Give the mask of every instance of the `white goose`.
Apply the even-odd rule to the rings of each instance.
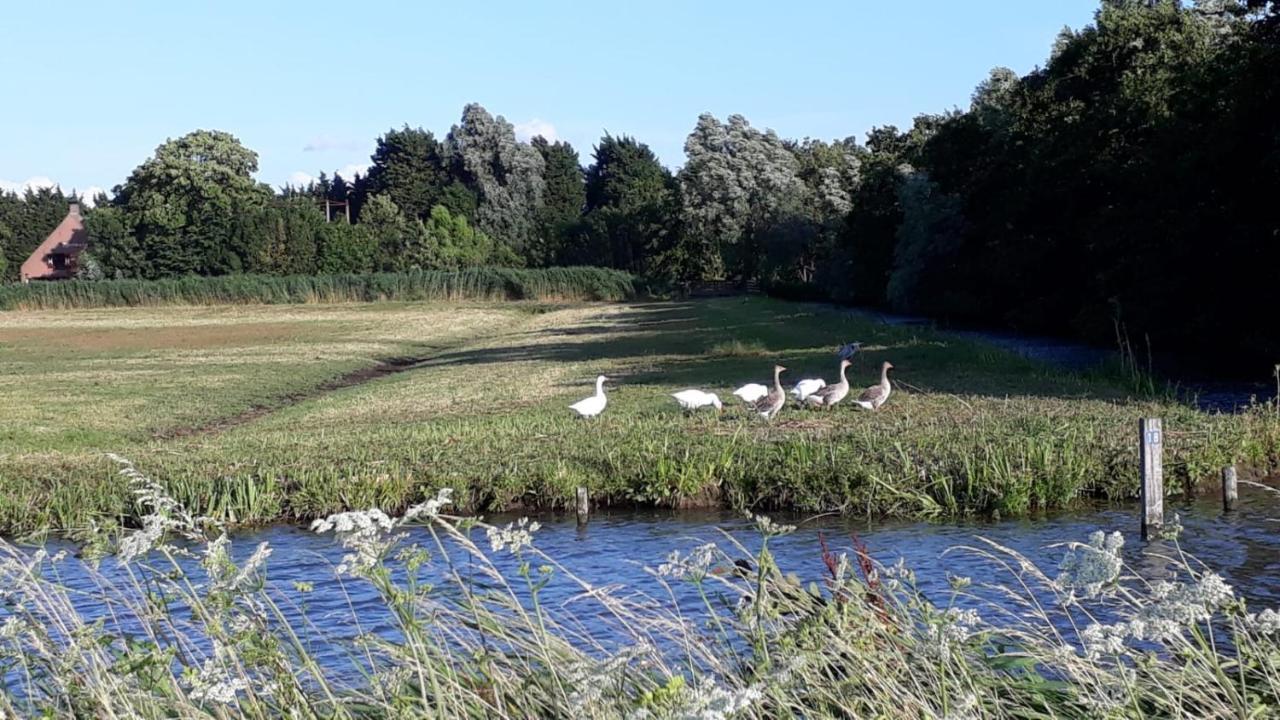
[[[808,379],[803,379],[797,382],[792,389],[790,394],[803,404],[807,398],[827,385],[826,381],[820,378],[812,378]]]
[[[745,403],[752,404],[769,394],[769,388],[763,384],[755,383],[748,383],[735,390],[732,394],[740,398]]]
[[[605,395],[603,385],[607,378],[601,374],[596,380],[596,391],[594,395],[579,401],[568,407],[582,417],[588,418],[597,416],[604,411],[607,403],[607,399]]]
[[[717,394],[694,389],[687,389],[671,395],[685,412],[692,412],[704,407],[714,407],[718,412],[724,408]]]

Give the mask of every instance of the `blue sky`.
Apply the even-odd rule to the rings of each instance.
[[[682,164],[682,144],[700,112],[741,115],[786,137],[859,137],[876,124],[908,125],[913,115],[966,105],[973,87],[997,64],[1025,72],[1044,62],[1057,31],[1089,23],[1098,0],[907,2],[872,0],[766,2],[322,2],[15,2],[0,15],[0,44],[8,62],[0,121],[0,187],[52,180],[65,188],[113,187],[165,140],[199,128],[226,130],[260,154],[259,180],[280,186],[292,176],[365,166],[377,136],[391,126],[420,125],[443,136],[467,102],[479,102],[526,133],[536,129],[572,142],[587,163],[592,145],[604,131],[637,136],[671,166]]]

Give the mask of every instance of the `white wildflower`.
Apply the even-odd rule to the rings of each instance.
[[[322,519],[315,520],[310,527],[313,532],[322,533],[333,531],[339,533],[348,533],[366,530],[375,530],[390,531],[394,526],[394,521],[379,509],[375,508],[370,510],[345,512],[332,515]]]
[[[210,659],[205,662],[200,671],[190,678],[190,698],[197,701],[205,701],[228,705],[234,703],[239,692],[247,688],[247,684],[243,678],[233,678],[223,671],[214,660]]]
[[[401,521],[402,523],[419,519],[430,522],[437,518],[442,508],[452,504],[453,489],[449,487],[439,488],[436,498],[430,499],[423,503],[410,507],[406,512]]]
[[[915,582],[914,572],[906,566],[904,558],[900,557],[894,565],[881,568],[876,571],[874,579],[879,581],[888,591],[896,591],[904,585],[913,586]]]
[[[267,558],[271,555],[272,551],[267,542],[262,542],[257,547],[254,552],[243,564],[232,581],[232,586],[237,589],[242,589],[247,585],[247,581],[261,570]]]
[[[608,697],[605,693],[620,684],[623,671],[633,663],[651,651],[651,647],[643,644],[631,647],[601,662],[589,660],[570,666],[565,672],[564,676],[568,685],[573,688],[569,700],[573,707],[575,717],[586,717],[595,715],[594,706],[607,697],[612,698],[613,692]]]
[[[1121,623],[1114,625],[1106,625],[1095,623],[1088,626],[1079,633],[1086,657],[1092,659],[1102,656],[1116,656],[1124,654],[1126,650],[1125,640],[1128,635],[1128,627],[1126,623]]]
[[[1161,581],[1151,585],[1151,602],[1140,607],[1136,613],[1126,621],[1108,625],[1092,624],[1080,633],[1087,657],[1125,654],[1127,641],[1170,643],[1183,636],[1187,628],[1197,623],[1209,621],[1213,614],[1234,600],[1234,591],[1221,577],[1213,573],[1207,573],[1196,582],[1187,584]]]
[[[1115,532],[1108,536],[1096,530],[1091,536],[1088,544],[1075,546],[1063,559],[1059,567],[1060,573],[1055,582],[1059,589],[1073,594],[1080,590],[1086,598],[1095,598],[1118,579],[1123,564],[1119,554],[1124,543],[1122,534]]]
[[[701,720],[728,720],[760,701],[764,695],[759,688],[752,686],[735,691],[720,687],[710,680],[704,680],[688,693],[677,717]]]
[[[539,530],[541,526],[538,522],[530,522],[526,516],[513,523],[509,523],[503,528],[491,527],[486,530],[486,534],[493,552],[498,552],[505,549],[514,554],[519,552],[525,547],[532,546],[532,535]]]
[[[143,517],[143,527],[127,536],[118,544],[118,560],[122,563],[129,563],[136,559],[145,555],[155,548],[169,529],[175,524],[167,518],[156,514],[150,514]]]
[[[691,551],[687,557],[682,557],[679,551],[673,551],[667,557],[667,561],[659,566],[657,574],[664,577],[682,578],[686,576],[695,581],[699,581],[705,578],[716,548],[716,544],[704,544]]]
[[[792,525],[786,525],[775,523],[770,517],[763,515],[748,515],[754,521],[760,533],[766,537],[790,534],[796,530],[796,526]]]
[[[1280,633],[1280,613],[1274,609],[1266,608],[1262,612],[1248,615],[1246,621],[1247,626],[1255,632],[1266,635],[1274,635]]]
[[[396,523],[378,508],[364,511],[353,511],[336,514],[313,522],[311,529],[318,533],[334,532],[345,549],[353,551],[344,556],[337,568],[337,573],[360,576],[375,566],[401,536],[390,534]]]
[[[950,659],[954,647],[967,641],[977,633],[982,621],[979,613],[973,609],[949,608],[931,621],[926,630],[927,648],[943,660]]]

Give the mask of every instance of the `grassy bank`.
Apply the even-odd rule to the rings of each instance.
[[[991,568],[991,581],[949,576],[951,590],[919,591],[909,567],[878,567],[858,548],[814,548],[827,571],[804,587],[772,560],[770,540],[794,530],[755,516],[762,539],[755,554],[733,540],[676,550],[662,562],[643,557],[653,576],[648,584],[591,586],[539,547],[537,523],[498,527],[453,515],[443,494],[397,518],[359,511],[316,522],[313,531],[334,535],[348,553],[334,569],[317,566],[288,584],[271,580],[271,548],[266,542],[247,553],[216,528],[195,520],[148,479],[126,469],[132,487],[149,512],[143,527],[120,540],[111,573],[67,568],[81,560],[0,544],[0,602],[6,610],[0,641],[6,673],[0,710],[13,717],[639,718],[1237,718],[1274,717],[1280,710],[1280,618],[1272,608],[1253,612],[1218,575],[1185,556],[1151,585],[1122,562],[1120,533],[1064,548],[1060,570],[1039,567],[1010,549],[980,542],[951,552],[972,553]],[[370,586],[376,599],[356,607],[307,604],[313,588],[329,583]],[[344,623],[363,631],[352,639],[308,626],[314,616],[321,628]],[[61,573],[89,579],[64,585]],[[675,585],[690,599],[677,606]],[[388,618],[375,633],[373,615]]]
[[[728,298],[702,301],[616,304],[548,303],[386,303],[330,305],[143,308],[13,313],[0,317],[0,412],[0,530],[73,529],[137,516],[137,507],[103,454],[112,451],[133,459],[195,513],[234,522],[310,519],[348,508],[402,509],[448,485],[464,510],[569,504],[576,486],[586,486],[599,502],[671,505],[711,504],[935,517],[992,512],[1020,514],[1070,505],[1085,497],[1130,498],[1137,492],[1136,421],[1144,415],[1165,418],[1168,489],[1211,477],[1226,462],[1273,465],[1280,447],[1280,422],[1267,408],[1232,416],[1212,415],[1166,401],[1134,398],[1121,373],[1084,376],[1061,372],[979,343],[958,340],[920,328],[888,327],[837,309],[759,299]],[[766,382],[775,361],[791,368],[785,377],[834,377],[836,345],[856,338],[865,344],[849,374],[856,387],[871,384],[882,359],[895,363],[898,390],[882,412],[786,410],[768,425],[738,407],[729,392],[744,381]],[[724,415],[682,416],[668,394],[688,386],[716,390],[727,401]],[[594,376],[610,376],[608,409],[598,421],[579,421],[565,406],[590,393]]]
[[[190,277],[157,281],[119,280],[92,282],[79,281],[0,286],[0,310],[81,309],[87,308],[179,305],[327,303],[391,301],[484,300],[621,300],[636,296],[635,279],[627,273],[592,266],[540,269],[482,268],[458,271],[422,271],[357,275]]]

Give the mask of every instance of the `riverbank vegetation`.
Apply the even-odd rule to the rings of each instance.
[[[675,549],[666,559],[642,558],[654,578],[645,586],[591,586],[539,547],[537,522],[496,526],[455,514],[446,491],[394,518],[378,511],[346,513],[316,521],[313,531],[334,536],[347,553],[337,566],[288,584],[272,581],[270,544],[241,549],[215,524],[194,516],[126,462],[123,477],[146,513],[141,528],[79,557],[0,545],[0,653],[5,675],[0,707],[11,716],[186,717],[702,718],[861,717],[978,718],[1079,717],[1160,718],[1270,717],[1280,711],[1280,613],[1249,607],[1219,575],[1181,554],[1169,539],[1169,572],[1150,582],[1122,562],[1120,533],[1064,546],[1059,568],[1041,568],[1012,550],[980,541],[952,553],[975,553],[993,568],[990,583],[951,575],[949,591],[921,592],[909,567],[877,565],[857,547],[823,543],[813,551],[826,571],[805,585],[774,562],[769,541],[795,530],[755,515],[760,541],[754,554],[729,536],[717,543]],[[379,600],[359,607],[310,607],[307,599],[318,585],[371,586]],[[323,612],[326,627],[349,621],[354,636],[334,637],[309,624],[310,612]],[[89,574],[89,583],[63,584],[61,572]]]
[[[614,301],[632,299],[638,294],[636,278],[620,271],[590,267],[560,267],[537,269],[488,267],[454,271],[411,271],[400,273],[283,276],[245,275],[207,277],[194,276],[154,281],[133,280],[75,281],[0,286],[0,310],[61,310],[126,306],[272,304],[463,300]]]
[[[12,313],[0,319],[0,360],[9,370],[0,381],[0,529],[7,533],[137,522],[138,509],[103,453],[126,454],[193,512],[236,524],[311,519],[347,509],[377,507],[393,513],[450,486],[458,507],[468,510],[566,506],[581,485],[603,504],[798,509],[924,517],[993,513],[1015,515],[1068,506],[1093,498],[1131,498],[1137,490],[1136,420],[1143,416],[1163,416],[1169,435],[1165,461],[1171,493],[1233,462],[1267,468],[1278,460],[1280,421],[1270,405],[1231,415],[1209,414],[1158,396],[1117,368],[1076,374],[921,327],[893,327],[835,307],[753,298],[607,304],[482,302],[136,308]],[[767,382],[775,361],[790,368],[783,380],[836,376],[836,347],[853,339],[865,343],[849,373],[855,388],[874,383],[882,360],[894,362],[897,390],[879,413],[859,412],[847,403],[827,412],[787,407],[771,425],[745,411],[729,393],[745,381]],[[727,403],[724,414],[683,415],[669,394],[689,387],[713,390]],[[595,421],[575,419],[565,406],[591,393],[596,374],[608,375],[609,409]]]

